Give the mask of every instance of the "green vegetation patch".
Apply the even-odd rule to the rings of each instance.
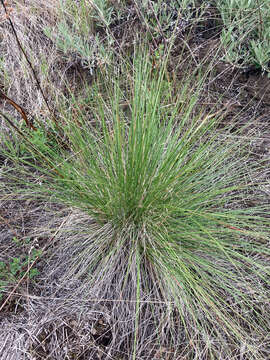
[[[108,274],[118,274],[117,288],[124,292],[126,288],[135,290],[130,292],[131,300],[137,302],[134,311],[134,343],[133,352],[135,360],[140,323],[144,318],[139,306],[149,297],[157,299],[177,312],[177,320],[170,315],[168,324],[171,334],[175,333],[179,320],[187,338],[192,338],[197,331],[213,336],[221,342],[225,335],[246,344],[248,351],[253,352],[249,333],[261,335],[267,325],[264,315],[254,310],[252,297],[247,290],[252,287],[255,293],[266,294],[264,288],[269,285],[269,267],[265,266],[264,259],[269,256],[269,220],[264,216],[269,210],[262,191],[264,183],[256,180],[256,174],[264,169],[264,165],[250,156],[251,140],[244,136],[242,129],[232,132],[230,128],[220,126],[222,118],[221,113],[207,114],[196,107],[200,92],[190,85],[193,80],[198,90],[203,83],[203,78],[198,75],[187,79],[186,84],[180,84],[176,96],[171,83],[167,79],[165,54],[159,69],[154,69],[147,50],[143,56],[136,50],[132,65],[124,63],[114,73],[100,74],[95,84],[87,87],[89,108],[92,115],[91,119],[81,114],[74,120],[69,111],[63,107],[61,127],[67,146],[44,152],[44,141],[35,141],[30,148],[27,140],[24,144],[34,158],[18,158],[13,151],[4,154],[16,165],[18,191],[32,198],[65,204],[87,216],[95,224],[90,227],[86,224],[72,230],[68,240],[64,240],[58,245],[70,254],[67,263],[62,264],[65,270],[64,279],[83,278],[90,286],[111,287],[107,278]],[[171,335],[167,340],[176,347],[177,339]],[[118,261],[120,257],[125,263],[121,267]],[[19,183],[26,185],[21,190]]]

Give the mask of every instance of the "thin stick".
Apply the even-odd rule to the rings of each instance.
[[[25,122],[27,126],[33,130],[37,130],[31,122],[31,121],[28,120],[25,110],[19,105],[14,101],[8,97],[0,90],[0,97],[4,98],[7,101],[20,113]]]
[[[37,75],[35,70],[24,49],[22,46],[15,29],[12,21],[10,18],[9,13],[6,7],[4,0],[1,0],[1,2],[5,12],[7,20],[9,21],[10,25],[15,37],[17,44],[19,48],[23,54],[32,72],[38,88],[41,94],[50,113],[57,127],[59,127],[58,123],[55,117],[53,112],[50,107],[47,99],[40,84],[40,82]]]

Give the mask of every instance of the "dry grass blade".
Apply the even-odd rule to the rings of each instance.
[[[37,256],[31,264],[29,264],[29,265],[26,272],[25,273],[21,278],[2,304],[0,308],[0,312],[2,311],[8,302],[9,300],[16,291],[19,286],[23,281],[28,276],[31,269],[31,267],[32,269],[38,260],[39,260],[40,256]],[[48,240],[47,244],[45,244],[41,250],[42,253],[49,248],[52,244],[56,236],[61,229],[64,225],[67,220],[68,222],[68,218],[64,220],[59,227],[55,232],[52,237]]]

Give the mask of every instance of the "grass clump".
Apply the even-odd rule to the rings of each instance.
[[[269,219],[263,215],[270,210],[263,198],[263,184],[256,180],[264,168],[258,160],[254,161],[250,153],[251,141],[242,134],[241,129],[232,134],[229,128],[221,126],[222,117],[218,114],[206,114],[196,106],[200,94],[189,83],[179,86],[179,92],[175,95],[165,73],[166,60],[158,70],[153,70],[149,56],[137,53],[132,66],[123,63],[117,72],[100,75],[94,85],[88,89],[91,117],[80,116],[74,121],[69,111],[62,109],[64,139],[67,146],[44,152],[45,143],[36,142],[29,150],[35,160],[15,158],[16,171],[27,186],[22,190],[27,196],[64,204],[79,211],[79,216],[68,231],[61,234],[58,250],[53,250],[53,257],[68,253],[66,261],[59,257],[64,280],[78,279],[88,286],[88,295],[94,288],[101,301],[107,299],[121,300],[129,305],[112,305],[111,311],[116,321],[122,323],[119,337],[113,340],[113,346],[132,355],[135,360],[143,355],[142,344],[148,341],[179,356],[184,356],[185,351],[197,356],[202,350],[214,358],[221,350],[227,357],[230,351],[226,343],[230,340],[230,349],[238,349],[241,343],[250,359],[260,353],[255,341],[264,335],[269,325],[258,304],[266,297],[269,284],[269,266],[264,266],[269,254]],[[193,78],[200,89],[203,80],[198,76]],[[185,349],[179,345],[179,337],[189,345]]]

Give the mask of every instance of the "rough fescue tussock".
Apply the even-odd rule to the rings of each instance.
[[[250,359],[260,359],[266,357],[269,326],[269,253],[269,204],[265,199],[264,184],[257,180],[266,165],[252,158],[250,151],[251,140],[220,126],[219,114],[205,114],[193,110],[199,95],[184,84],[175,97],[165,73],[165,63],[157,70],[152,69],[149,57],[138,52],[134,57],[133,66],[123,65],[117,73],[110,72],[98,78],[96,84],[88,88],[93,117],[89,119],[83,116],[73,119],[62,107],[62,145],[50,135],[50,141],[35,141],[32,147],[25,141],[23,157],[8,142],[9,156],[16,166],[16,178],[25,179],[23,192],[27,197],[65,204],[74,210],[54,240],[44,282],[54,284],[55,296],[80,298],[91,301],[93,312],[98,303],[110,315],[101,338],[109,334],[103,344],[107,358],[132,359],[195,359],[232,359],[240,355]],[[34,134],[29,134],[30,143]]]

